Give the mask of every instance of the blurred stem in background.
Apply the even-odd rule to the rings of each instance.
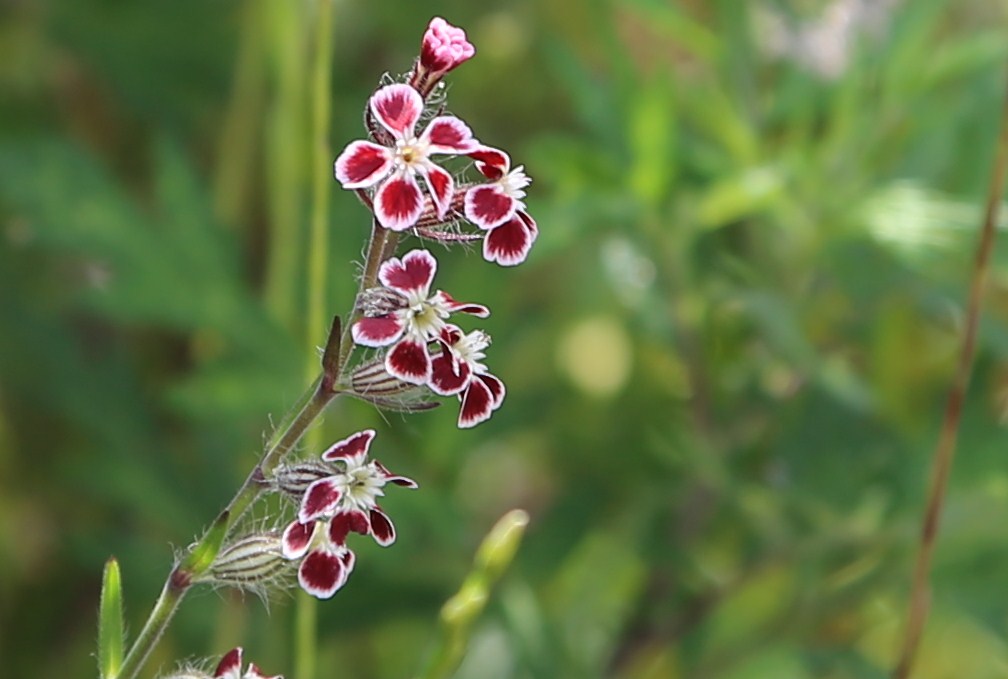
[[[906,629],[898,663],[893,673],[894,679],[906,679],[910,676],[930,607],[930,578],[931,564],[956,446],[956,442],[967,390],[973,367],[982,300],[990,268],[990,260],[993,252],[998,216],[1008,163],[1008,85],[1004,96],[999,133],[980,238],[977,247],[970,285],[961,350],[953,383],[950,389],[939,439],[933,457],[930,486],[924,516],[919,550],[914,567]]]
[[[275,95],[266,123],[266,175],[269,210],[268,250],[266,266],[265,297],[267,306],[286,328],[293,328],[296,324],[295,292],[298,279],[301,214],[300,206],[304,176],[304,146],[307,135],[305,128],[304,101],[307,42],[304,38],[306,26],[304,3],[281,0],[270,0],[264,3],[264,25],[268,30],[267,38],[269,57],[276,88]]]
[[[249,0],[244,4],[239,33],[239,45],[231,93],[220,134],[218,154],[219,161],[214,178],[214,208],[216,217],[228,227],[248,226],[253,193],[252,189],[254,181],[253,170],[257,167],[256,150],[260,147],[264,100],[266,94],[263,22],[264,0]]]
[[[476,622],[486,606],[492,589],[512,562],[520,545],[529,521],[529,514],[523,510],[516,509],[508,512],[492,527],[479,546],[471,569],[457,592],[442,606],[440,614],[440,638],[421,676],[422,679],[447,679],[455,674],[463,659]]]
[[[311,75],[311,126],[310,149],[311,205],[310,228],[306,253],[308,277],[307,284],[307,306],[305,335],[308,343],[306,379],[311,381],[319,371],[319,358],[315,348],[317,339],[325,332],[327,311],[326,296],[329,241],[328,236],[329,192],[331,188],[330,174],[325,170],[331,162],[332,155],[329,141],[333,18],[333,0],[315,0],[316,15],[308,25],[314,25],[314,58]],[[294,647],[295,651],[294,674],[305,679],[313,679],[316,674],[317,638],[317,601],[302,591],[297,594]],[[308,449],[314,451],[321,447],[321,429],[317,427],[308,432],[306,439]]]

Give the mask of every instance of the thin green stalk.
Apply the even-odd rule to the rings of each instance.
[[[398,243],[399,235],[383,227],[373,217],[371,235],[368,244],[364,267],[358,289],[358,296],[366,290],[376,286],[378,274],[381,263],[393,253]],[[355,299],[355,306],[345,325],[342,340],[342,344],[339,355],[339,365],[341,369],[346,366],[354,345],[350,334],[353,323],[361,316],[361,312],[357,308]]]
[[[188,552],[188,556],[173,568],[149,616],[126,656],[116,679],[134,679],[149,655],[164,633],[182,600],[192,585],[193,578],[209,568],[222,539],[263,491],[264,480],[286,454],[290,452],[308,429],[339,392],[325,386],[327,381],[319,377],[310,388],[311,396],[301,399],[301,406],[280,434],[273,439],[256,466],[228,504],[218,521],[208,529]]]
[[[447,679],[455,674],[464,656],[476,622],[484,610],[494,586],[511,564],[520,545],[529,521],[529,515],[523,510],[515,509],[510,511],[499,520],[482,541],[473,561],[473,566],[457,592],[442,607],[440,614],[440,636],[433,651],[420,675],[421,679]]]
[[[332,158],[329,138],[333,28],[333,0],[316,0],[317,14],[314,20],[314,57],[312,75],[312,123],[311,146],[312,206],[307,255],[308,262],[307,301],[308,375],[312,375],[319,368],[314,350],[314,339],[325,323],[328,255],[328,219],[331,182],[329,172],[325,170]],[[317,641],[317,600],[302,593],[297,599],[294,632],[294,674],[304,679],[313,679],[316,673]],[[320,428],[309,433],[307,445],[312,449],[320,448]]]
[[[317,0],[318,13],[315,19],[315,49],[312,80],[313,91],[312,112],[312,208],[308,249],[308,279],[307,336],[311,344],[325,326],[326,319],[327,259],[329,246],[328,229],[329,197],[333,186],[328,167],[333,160],[329,140],[329,124],[331,105],[331,63],[333,32],[333,0]],[[308,374],[312,376],[319,367],[313,351],[309,356]]]
[[[907,679],[911,673],[930,607],[930,570],[950,473],[956,448],[956,440],[966,394],[972,371],[982,299],[990,266],[1000,205],[1008,166],[1008,90],[1006,90],[1001,119],[997,150],[988,191],[984,221],[975,257],[968,300],[963,340],[955,377],[948,396],[940,437],[934,452],[930,486],[923,522],[919,548],[914,568],[906,628],[900,656],[892,675],[896,679]]]

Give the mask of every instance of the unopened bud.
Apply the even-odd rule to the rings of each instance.
[[[366,316],[371,317],[382,316],[410,306],[405,296],[393,290],[383,287],[377,287],[365,290],[359,294],[354,306]]]
[[[311,461],[306,461],[291,465],[280,465],[275,471],[273,477],[273,486],[280,492],[292,498],[299,503],[310,485],[318,480],[332,475],[332,470],[319,462]]]
[[[383,356],[363,363],[354,369],[351,375],[350,383],[353,394],[366,398],[370,397],[385,398],[400,395],[408,391],[416,389],[416,385],[405,382],[388,373],[385,367]]]
[[[260,588],[277,580],[289,567],[289,563],[282,555],[280,535],[275,533],[261,533],[248,535],[226,545],[218,554],[216,559],[206,573],[200,577],[199,581],[245,588]]]

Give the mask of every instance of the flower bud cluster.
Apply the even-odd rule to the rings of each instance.
[[[335,177],[345,189],[355,190],[372,212],[378,227],[403,235],[410,234],[450,246],[481,240],[484,259],[507,267],[523,263],[539,233],[536,222],[527,212],[524,199],[531,181],[521,165],[514,167],[507,152],[482,143],[463,120],[444,113],[444,101],[430,96],[443,76],[476,54],[463,31],[437,17],[430,22],[422,41],[421,53],[405,82],[383,85],[369,98],[365,118],[369,139],[350,142],[333,164]],[[394,398],[418,386],[437,396],[457,396],[460,402],[459,427],[471,427],[489,418],[505,399],[505,385],[482,364],[491,337],[480,329],[468,333],[448,321],[455,312],[486,318],[490,311],[483,305],[458,302],[444,291],[430,291],[439,263],[427,249],[413,249],[401,257],[390,256],[379,266],[378,286],[361,293],[351,334],[356,344],[383,350],[383,372],[370,362],[351,373],[351,392],[378,405],[392,405]],[[456,176],[440,165],[447,156],[467,161]],[[429,120],[419,132],[421,120]]]

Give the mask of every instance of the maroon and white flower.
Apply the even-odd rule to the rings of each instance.
[[[463,155],[479,147],[468,126],[459,118],[452,116],[440,116],[433,118],[420,135],[416,136],[415,129],[423,110],[423,97],[412,87],[405,84],[392,84],[378,89],[370,99],[369,106],[372,115],[390,135],[391,144],[387,146],[364,140],[352,141],[337,158],[334,167],[335,177],[345,189],[363,189],[377,186],[373,199],[373,209],[378,222],[389,230],[402,231],[411,228],[422,213],[424,200],[416,175],[421,175],[424,179],[439,216],[443,217],[449,206],[455,189],[452,175],[431,160],[433,155]]]
[[[445,74],[471,58],[475,53],[475,47],[468,41],[464,30],[450,24],[440,17],[434,17],[430,22],[423,36],[420,57],[420,65],[428,80],[433,79],[439,79]]]
[[[345,544],[346,532],[340,533],[345,526],[342,516],[340,521],[330,520],[311,521],[307,523],[293,522],[285,529],[282,539],[284,557],[293,560],[301,560],[298,570],[298,580],[301,587],[308,593],[320,599],[327,599],[333,596],[347,581],[355,563],[355,555]],[[334,529],[338,534],[333,536]]]
[[[350,532],[369,534],[382,546],[388,546],[396,540],[394,525],[377,503],[377,498],[384,496],[383,488],[388,483],[415,489],[417,485],[412,479],[393,474],[377,460],[368,461],[368,451],[375,434],[374,430],[363,430],[334,444],[322,454],[323,463],[333,473],[311,483],[305,492],[300,504],[297,518],[285,529],[281,540],[284,557],[291,560],[301,559],[297,577],[303,589],[318,598],[329,598],[344,584],[353,568],[356,555],[346,547],[346,538]]]
[[[506,266],[514,266],[524,261],[538,234],[537,224],[526,211],[524,201],[526,188],[531,182],[522,165],[512,169],[510,157],[503,151],[489,147],[483,147],[469,154],[474,160],[476,169],[491,181],[470,188],[465,194],[464,209],[466,218],[478,227],[487,231],[483,246],[484,259]]]
[[[244,650],[240,647],[236,647],[227,653],[222,659],[215,670],[214,679],[283,679],[282,675],[264,675],[255,664],[250,663],[244,674],[242,671],[243,663],[242,658]]]
[[[501,406],[505,396],[505,387],[501,380],[490,373],[482,362],[485,357],[484,351],[491,343],[490,337],[479,329],[466,335],[455,325],[446,325],[439,340],[442,349],[433,359],[432,377],[428,386],[436,393],[443,395],[459,395],[461,406],[457,425],[461,428],[470,428],[490,418],[493,412]]]
[[[362,300],[365,316],[352,325],[352,335],[355,342],[363,346],[380,347],[392,345],[385,358],[385,365],[388,373],[405,382],[418,385],[426,384],[431,378],[431,359],[427,344],[439,338],[448,318],[455,312],[463,312],[485,319],[490,311],[483,305],[458,302],[446,293],[440,290],[431,295],[430,288],[437,269],[437,260],[427,250],[412,250],[401,258],[391,258],[381,265],[378,278],[385,288],[369,291]]]

